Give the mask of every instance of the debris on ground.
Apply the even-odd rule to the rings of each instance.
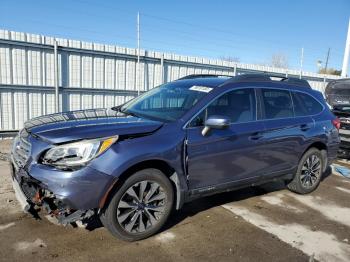
[[[9,161],[9,154],[0,152],[0,160],[5,161]]]
[[[345,177],[350,178],[350,169],[347,167],[339,165],[333,165],[334,168],[336,172],[340,173],[341,175]]]

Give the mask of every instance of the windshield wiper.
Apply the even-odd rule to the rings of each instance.
[[[121,106],[115,106],[117,107],[113,107],[112,110],[114,110],[118,112],[122,113],[126,115],[128,115],[136,117],[141,117],[139,116],[133,112],[127,111],[128,110],[124,110],[120,109],[123,107]]]
[[[114,111],[120,112],[121,108],[121,105],[117,106],[115,106],[110,109]]]

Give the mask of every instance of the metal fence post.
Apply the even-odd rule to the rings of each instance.
[[[55,111],[58,112],[60,111],[59,104],[59,85],[58,68],[58,47],[57,42],[58,41],[54,40],[54,77],[55,95]]]
[[[161,59],[160,63],[161,61],[161,84],[164,84],[164,54],[162,54]]]
[[[303,67],[304,53],[304,48],[302,48],[301,51],[300,67],[300,75],[299,77],[301,80],[303,72]]]

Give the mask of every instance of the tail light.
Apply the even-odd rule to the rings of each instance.
[[[336,118],[332,120],[332,124],[333,124],[335,128],[337,128],[338,131],[340,128],[341,123],[339,118]]]

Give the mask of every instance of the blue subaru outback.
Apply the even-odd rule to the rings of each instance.
[[[330,163],[336,156],[339,144],[339,121],[329,110],[321,93],[311,89],[307,81],[294,78],[278,78],[264,74],[247,74],[234,77],[220,77],[208,75],[193,75],[159,86],[120,106],[108,109],[83,110],[54,114],[35,118],[27,122],[14,141],[11,157],[13,184],[16,194],[24,209],[28,211],[41,207],[57,218],[60,223],[67,224],[98,215],[103,224],[113,235],[128,241],[139,240],[150,236],[160,230],[174,209],[180,209],[184,203],[206,195],[264,183],[277,179],[283,179],[290,190],[300,194],[310,193],[317,188],[324,172]]]

